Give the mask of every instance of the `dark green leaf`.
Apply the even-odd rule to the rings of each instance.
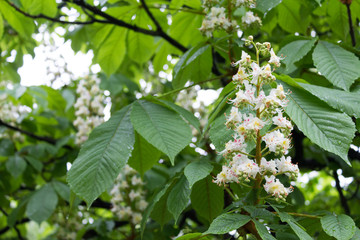
[[[320,219],[323,230],[330,236],[332,236],[339,240],[347,240],[352,238],[355,233],[356,229],[355,223],[354,222],[352,218],[346,215],[342,214],[340,215],[327,215],[323,217]]]
[[[314,38],[310,40],[299,40],[291,42],[283,47],[279,52],[278,55],[282,55],[286,58],[281,62],[285,63],[287,68],[303,58],[312,48],[317,40],[318,39]]]
[[[263,240],[276,240],[269,232],[265,226],[261,223],[253,219],[252,221],[253,221],[258,232],[258,233]]]
[[[167,201],[167,205],[169,212],[173,214],[175,220],[176,222],[178,218],[181,213],[186,207],[189,203],[190,195],[191,191],[189,187],[189,183],[184,175],[183,175],[178,182],[174,186],[169,194]]]
[[[6,168],[11,175],[15,178],[19,177],[25,170],[27,165],[25,160],[21,157],[17,155],[15,155],[9,157],[6,163]]]

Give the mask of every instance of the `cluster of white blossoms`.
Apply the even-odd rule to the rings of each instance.
[[[277,200],[285,200],[286,196],[292,191],[292,187],[287,188],[275,177],[283,173],[291,179],[296,179],[299,172],[298,166],[291,163],[291,157],[285,157],[291,145],[290,136],[293,127],[290,121],[283,116],[283,108],[287,105],[286,94],[281,84],[278,84],[276,88],[272,88],[267,94],[262,89],[263,85],[274,83],[275,78],[272,74],[273,68],[280,66],[280,62],[281,58],[276,55],[271,47],[270,43],[254,43],[251,35],[245,44],[253,44],[257,52],[265,56],[270,55],[270,60],[263,66],[259,66],[259,58],[255,62],[248,53],[243,52],[240,60],[233,65],[239,66],[238,71],[233,77],[233,81],[237,86],[238,91],[235,98],[229,101],[233,106],[230,113],[227,117],[226,126],[234,131],[234,139],[225,144],[225,149],[221,152],[227,161],[214,181],[221,186],[232,182],[239,183],[250,182],[253,180],[261,183],[265,180],[264,188],[266,192]],[[255,142],[256,147],[255,154],[251,155],[246,149],[251,141]],[[266,160],[265,156],[271,154],[277,158],[270,160]],[[261,145],[263,141],[265,144]]]
[[[74,106],[75,110],[76,119],[73,123],[78,130],[76,134],[76,144],[81,144],[87,140],[88,136],[92,129],[103,123],[104,119],[104,96],[103,92],[99,88],[99,79],[88,79],[84,80],[81,80],[77,86],[76,93],[79,95]]]
[[[26,116],[31,110],[29,107],[19,104],[18,105],[14,104],[11,100],[12,97],[7,94],[8,93],[2,92],[4,93],[0,93],[0,119],[5,122],[11,125],[16,125],[20,123]],[[10,131],[5,129],[4,128],[4,132],[0,132],[0,138],[8,138],[22,142],[24,141],[24,136],[19,132]],[[1,84],[6,88],[4,89],[11,90],[7,87],[9,86],[14,87],[10,84],[9,84],[5,81]]]
[[[110,192],[112,199],[111,198],[112,207],[111,211],[121,220],[128,221],[135,226],[141,223],[142,217],[142,212],[144,211],[148,204],[145,198],[145,191],[143,186],[144,184],[137,171],[133,169],[126,164],[122,171],[118,176],[115,182],[114,186]]]
[[[230,33],[233,32],[239,28],[238,23],[231,15],[232,15],[229,9],[233,9],[238,8],[243,6],[250,9],[255,7],[255,0],[230,0],[226,1],[212,0],[205,0],[203,3],[204,10],[207,13],[203,21],[201,26],[200,31],[208,37],[211,37],[213,32],[216,30],[224,30]],[[245,14],[241,19],[243,27],[253,27],[261,25],[261,19],[249,10]],[[221,6],[222,3],[225,7]]]

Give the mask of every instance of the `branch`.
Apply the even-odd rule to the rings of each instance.
[[[27,17],[34,19],[46,19],[51,21],[54,22],[65,24],[71,24],[82,25],[86,25],[91,24],[95,22],[104,22],[101,20],[92,19],[91,21],[82,22],[84,21],[64,21],[57,18],[53,18],[45,15],[44,14],[32,15],[28,13],[25,12],[19,8],[13,3],[12,3],[7,0],[4,1],[8,4],[18,12]]]
[[[351,0],[350,3],[346,3],[345,5],[346,5],[348,17],[349,27],[349,31],[351,38],[352,42],[352,46],[355,47],[356,43],[354,31],[352,21],[351,11],[350,8]]]
[[[50,137],[44,136],[39,136],[33,133],[26,130],[21,129],[15,126],[9,125],[11,124],[6,123],[0,119],[0,126],[4,126],[11,130],[19,132],[37,140],[44,141],[56,146],[57,140]],[[67,149],[74,149],[69,145],[64,145],[63,147]]]
[[[24,130],[6,123],[0,119],[0,126],[4,126],[10,129],[21,133],[26,135],[30,137],[38,140],[47,142],[53,145],[57,144],[56,143],[56,140],[52,138],[44,136],[40,136],[36,135],[31,132]]]
[[[342,191],[342,187],[341,189],[339,178],[337,173],[335,169],[333,172],[333,176],[335,180],[336,184],[336,188],[339,194],[341,204],[344,210],[347,215],[350,215],[350,210],[348,205],[347,200],[344,195]]]
[[[104,23],[110,23],[118,26],[127,28],[134,31],[153,36],[158,36],[163,38],[172,45],[177,48],[183,52],[187,52],[187,48],[174,39],[172,38],[163,31],[160,26],[156,25],[157,20],[153,17],[152,19],[157,27],[156,31],[143,28],[139,27],[135,25],[132,25],[116,18],[102,11],[96,7],[86,3],[85,1],[81,0],[72,0],[74,1],[67,0],[63,0],[66,2],[70,2],[75,4],[88,10],[96,15],[100,16],[108,20]],[[145,7],[147,5],[144,5],[144,9]]]

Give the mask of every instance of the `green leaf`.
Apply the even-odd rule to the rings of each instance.
[[[32,15],[37,15],[41,14],[45,15],[49,17],[55,17],[57,13],[57,4],[55,0],[21,0],[22,6],[24,7],[25,11]]]
[[[28,203],[33,193],[31,193],[27,195],[20,200],[17,207],[11,211],[12,212],[8,215],[7,222],[9,227],[13,227],[16,223],[18,219],[19,221],[23,216],[25,212],[27,203]]]
[[[55,190],[60,197],[64,200],[68,202],[70,202],[70,190],[69,186],[61,182],[57,181],[52,181],[52,185]]]
[[[202,236],[202,233],[190,233],[186,234],[177,238],[174,239],[178,240],[206,240],[210,239],[206,236]]]
[[[65,112],[66,111],[67,111],[74,105],[75,101],[75,95],[71,90],[67,89],[66,88],[63,92],[62,90],[62,95],[66,102]]]
[[[227,128],[225,124],[226,120],[226,118],[223,114],[222,116],[218,117],[212,124],[209,132],[211,141],[214,145],[217,151],[217,152],[221,152],[225,147],[225,144],[229,141],[233,139],[232,135],[234,134],[234,130],[233,132],[232,130]]]
[[[324,149],[341,157],[344,161],[350,165],[347,155],[349,147],[355,132],[355,127],[350,117],[331,108],[317,98],[303,90],[284,84],[285,89],[293,92],[287,96],[288,104],[285,110],[289,117],[294,121],[297,126],[310,140]]]
[[[299,40],[291,42],[283,47],[279,52],[278,55],[283,55],[285,58],[281,61],[286,64],[287,69],[296,62],[302,59],[312,48],[317,40],[318,39],[314,38],[310,40]]]
[[[193,185],[194,184],[204,178],[209,175],[212,170],[213,170],[213,166],[211,164],[208,160],[199,160],[201,161],[196,161],[191,163],[186,166],[184,170],[184,174],[189,182],[189,185],[191,189]]]
[[[315,65],[319,71],[323,75],[333,84],[338,87],[348,91],[350,87],[356,79],[360,77],[360,62],[358,58],[352,53],[344,49],[337,45],[327,42],[323,41],[319,41],[313,53],[313,60]]]
[[[309,92],[315,96],[319,98],[334,108],[349,115],[359,118],[360,116],[360,95],[357,93],[348,92],[340,90],[327,88],[314,85],[307,84],[301,83],[297,83],[302,87]]]
[[[188,80],[190,80],[196,83],[197,82],[204,81],[209,75],[211,71],[212,63],[212,58],[211,49],[210,45],[205,45],[201,43],[196,46],[192,48],[185,53],[174,67],[172,86],[176,89],[183,87]]]
[[[220,214],[223,208],[224,204],[224,194],[223,189],[216,185],[212,180],[211,176],[206,177],[206,178],[201,180],[194,184],[191,195],[191,199],[192,205],[196,212],[202,217],[211,222],[214,218]]]
[[[29,37],[30,38],[32,33],[34,32],[34,25],[33,21],[29,18],[26,17],[17,11],[7,3],[4,1],[0,1],[0,11],[5,20],[21,35],[25,37]]]
[[[126,28],[114,27],[111,33],[104,41],[101,45],[97,52],[96,56],[96,60],[100,65],[103,71],[108,75],[110,75],[116,71],[120,66],[125,56],[126,50],[126,41],[127,30]]]
[[[265,13],[269,11],[273,8],[280,4],[282,0],[257,0],[256,3],[256,9],[257,9],[262,12]]]
[[[6,163],[6,168],[11,175],[15,178],[19,177],[25,170],[27,165],[25,160],[21,157],[17,155],[15,155],[9,157]]]
[[[166,192],[159,200],[155,205],[150,215],[152,219],[159,223],[161,227],[162,227],[173,218],[173,215],[169,212],[167,202],[169,194],[169,190],[173,187],[173,185],[169,187]]]
[[[167,191],[170,186],[173,183],[174,179],[173,180],[164,186],[159,192],[155,193],[151,200],[150,199],[149,204],[145,210],[142,218],[140,230],[141,231],[141,235],[142,237],[146,226],[146,224],[150,215],[153,211],[155,206],[164,195]]]
[[[127,163],[133,168],[138,171],[141,176],[144,176],[145,172],[151,168],[159,159],[161,154],[161,152],[154,147],[149,143],[140,135],[136,132],[135,135],[135,140],[134,149],[130,158]]]
[[[278,16],[278,21],[280,26],[285,30],[290,33],[298,32],[303,33],[305,34],[306,30],[309,25],[309,21],[310,21],[309,15],[305,15],[302,10],[301,12],[302,5],[300,1],[287,0],[283,0],[281,4],[279,4],[277,8],[279,13]]]
[[[130,112],[131,106],[127,106],[114,114],[109,121],[102,124],[94,129],[90,135],[88,140],[83,145],[77,158],[74,162],[68,174],[67,180],[70,186],[71,190],[84,199],[89,206],[98,196],[112,185],[120,170],[126,163],[130,156],[135,140],[133,128],[130,121]]]
[[[300,239],[301,240],[312,240],[312,237],[307,233],[306,232],[293,218],[292,216],[286,213],[278,211],[276,207],[273,208],[279,213],[279,214],[281,221],[284,222],[288,223],[289,225],[295,233]]]
[[[158,149],[168,155],[173,165],[174,163],[174,158],[182,149],[190,143],[192,136],[190,127],[185,123],[178,114],[162,106],[146,101],[141,100],[134,103],[131,115],[131,120],[136,131],[150,143]]]
[[[340,39],[345,40],[350,40],[349,29],[349,25],[347,12],[345,4],[342,4],[341,1],[335,0],[330,0],[327,4],[327,8],[329,16],[328,19],[328,23],[331,29]]]
[[[200,127],[200,123],[198,119],[198,118],[195,117],[194,114],[183,108],[171,102],[165,100],[157,99],[157,101],[158,101],[170,108],[178,113],[187,121],[198,130],[199,134],[201,132]]]
[[[180,178],[180,179],[175,185],[172,189],[167,199],[167,205],[169,212],[173,214],[175,221],[176,222],[178,218],[181,213],[186,207],[188,205],[191,191],[189,187],[189,183],[184,175]]]
[[[269,232],[265,226],[261,223],[259,222],[254,219],[251,221],[253,221],[257,230],[259,235],[260,235],[261,239],[266,240],[276,240]]]
[[[323,217],[320,219],[323,230],[330,236],[334,237],[339,240],[347,240],[349,239],[355,234],[356,228],[355,224],[352,218],[346,215],[342,214],[340,215],[327,215]]]
[[[13,155],[15,151],[15,147],[13,142],[9,139],[3,138],[5,139],[0,139],[0,156],[9,156]]]
[[[4,23],[3,18],[1,14],[0,12],[0,41],[2,37],[4,32]]]
[[[237,229],[241,227],[247,223],[251,220],[251,216],[243,215],[235,213],[231,214],[227,213],[224,213],[216,218],[211,224],[209,228],[204,234],[225,234],[229,232]]]
[[[43,167],[43,163],[39,160],[32,156],[25,156],[25,159],[29,162],[31,166],[39,172],[41,172],[41,171]]]
[[[27,205],[26,210],[26,214],[31,220],[35,221],[40,224],[41,222],[46,220],[51,216],[55,209],[57,205],[58,199],[57,195],[54,190],[51,186],[50,184],[46,184],[32,195]]]
[[[143,63],[149,60],[150,58],[153,54],[155,49],[154,44],[154,38],[151,36],[146,35],[141,33],[138,33],[134,31],[129,31],[128,36],[128,53],[130,58],[135,61],[139,63]]]

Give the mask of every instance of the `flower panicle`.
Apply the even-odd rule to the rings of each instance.
[[[284,116],[284,108],[287,104],[286,96],[290,93],[285,92],[283,87],[280,83],[269,91],[262,90],[264,85],[273,84],[276,79],[272,72],[281,65],[282,58],[276,55],[270,43],[254,43],[251,35],[246,41],[246,45],[252,44],[255,48],[257,52],[257,56],[262,55],[269,58],[268,62],[260,65],[258,56],[256,61],[252,59],[250,55],[243,51],[240,60],[231,65],[238,67],[238,72],[232,77],[233,81],[237,86],[237,92],[234,99],[229,100],[229,103],[233,105],[230,111],[230,114],[226,114],[226,126],[234,131],[233,139],[225,144],[225,148],[221,153],[227,161],[221,171],[213,181],[219,185],[225,185],[229,183],[238,183],[256,181],[263,183],[264,191],[279,201],[284,201],[289,193],[292,191],[292,187],[285,187],[276,176],[283,174],[292,179],[296,179],[298,175],[299,171],[298,165],[291,162],[291,157],[287,156],[288,152],[291,147],[291,132],[293,128],[291,121]],[[256,156],[253,156],[247,151],[250,141],[254,141],[257,146]],[[268,160],[264,157],[268,156],[274,156],[274,158]]]

